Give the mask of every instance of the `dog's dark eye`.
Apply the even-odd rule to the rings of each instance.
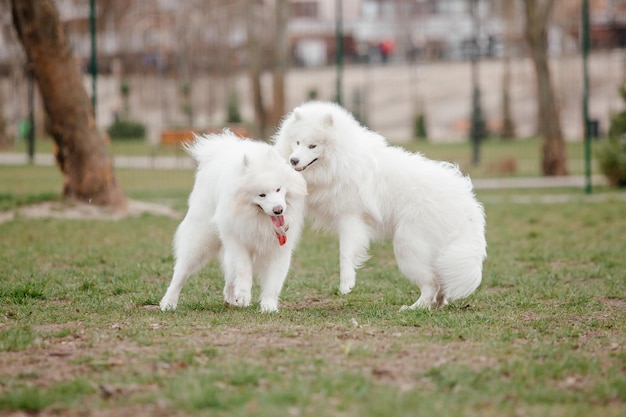
[[[301,143],[298,141],[297,140],[296,145],[299,145]]]
[[[263,198],[266,197],[266,194],[262,193],[263,194],[259,194],[259,197]]]
[[[309,145],[308,148],[311,149],[315,149],[317,145]]]
[[[277,189],[276,190],[277,193],[280,192],[281,188],[279,188]]]

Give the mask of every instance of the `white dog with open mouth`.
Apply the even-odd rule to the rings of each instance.
[[[298,171],[304,175],[308,186],[307,210],[313,216],[315,225],[339,234],[340,248],[340,293],[349,293],[355,285],[355,271],[368,257],[367,251],[370,240],[392,237],[396,259],[401,272],[421,289],[420,298],[407,309],[440,307],[449,300],[463,298],[473,293],[481,282],[483,262],[486,256],[485,219],[483,207],[475,198],[471,181],[452,164],[430,160],[419,154],[411,154],[400,148],[389,146],[383,137],[361,126],[350,113],[337,104],[313,101],[302,105],[286,116],[275,137],[275,146],[283,157]]]
[[[197,136],[194,142],[185,147],[198,163],[195,183],[189,198],[188,212],[176,231],[173,244],[175,259],[173,278],[160,304],[161,310],[172,310],[176,308],[182,287],[189,276],[197,271],[211,259],[219,255],[225,279],[224,298],[228,304],[244,307],[250,305],[253,274],[256,274],[261,287],[260,308],[263,312],[278,311],[278,298],[289,269],[292,251],[300,236],[303,224],[304,199],[307,192],[305,180],[287,164],[269,144],[239,138],[227,130],[218,135]]]

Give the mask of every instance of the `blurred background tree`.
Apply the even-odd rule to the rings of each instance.
[[[55,143],[55,154],[57,163],[64,177],[63,195],[67,198],[122,209],[126,209],[126,198],[114,175],[112,159],[103,136],[98,131],[95,124],[92,104],[83,85],[79,69],[70,49],[54,3],[50,0],[11,0],[12,17],[18,35],[34,73],[49,121],[50,130]]]
[[[552,82],[548,57],[548,24],[554,5],[554,0],[522,0],[524,4],[525,18],[525,33],[536,74],[538,135],[543,139],[543,150],[541,164],[543,174],[548,176],[567,175],[567,158],[564,138],[562,133],[559,109]]]

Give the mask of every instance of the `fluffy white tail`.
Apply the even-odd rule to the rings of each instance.
[[[199,135],[194,133],[194,140],[192,141],[183,143],[183,149],[199,163],[206,163],[215,157],[227,146],[235,146],[242,140],[229,130],[226,128],[219,134],[209,134]]]
[[[480,284],[482,279],[482,269],[483,261],[486,256],[485,244],[484,240],[478,239],[472,242],[462,241],[464,242],[457,241],[453,243],[444,250],[436,261],[436,266],[443,292],[448,300],[451,300],[464,298],[472,294]]]

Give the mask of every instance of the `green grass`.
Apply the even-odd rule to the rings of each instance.
[[[623,193],[603,191],[599,203],[576,190],[550,190],[568,201],[542,204],[546,191],[527,191],[521,204],[510,190],[478,193],[486,205],[488,253],[482,284],[474,295],[440,310],[399,312],[400,306],[414,302],[420,294],[398,271],[389,242],[372,245],[372,258],[358,274],[356,290],[344,297],[338,294],[338,246],[336,238],[307,229],[294,257],[291,272],[281,295],[281,312],[261,315],[257,302],[245,310],[223,306],[223,279],[218,266],[212,263],[185,285],[177,311],[162,313],[155,308],[170,279],[173,262],[169,246],[178,221],[149,214],[117,221],[34,219],[22,217],[0,224],[0,413],[84,414],[97,410],[97,415],[155,415],[276,416],[378,416],[449,415],[480,416],[527,415],[540,416],[623,416],[626,412],[626,270],[624,266],[626,226]],[[131,197],[166,202],[183,209],[192,181],[192,173],[127,171],[117,172]],[[0,182],[13,200],[0,210],[7,210],[42,199],[57,188],[52,167],[0,167]]]
[[[111,141],[110,148],[114,155],[140,156],[144,155],[165,156],[180,156],[186,154],[180,147],[172,146],[151,145],[147,140],[115,140]],[[35,144],[35,153],[40,154],[51,154],[53,151],[53,141],[49,139],[38,139]],[[16,143],[12,147],[0,149],[0,152],[10,152],[27,153],[27,144],[24,140]]]
[[[477,168],[471,165],[472,152],[470,142],[436,144],[420,141],[412,141],[403,145],[413,151],[418,151],[433,159],[444,160],[456,163],[466,172],[477,178],[504,176],[540,176],[541,141],[535,138],[506,141],[494,139],[487,140],[481,146],[481,163]],[[180,147],[170,146],[154,146],[145,141],[112,141],[111,150],[114,155],[142,156],[165,156],[186,157],[185,153]],[[583,142],[566,142],[566,150],[568,161],[568,169],[572,175],[584,175],[584,157]],[[52,153],[52,147],[51,140],[39,140],[36,144],[36,153]],[[12,148],[0,150],[0,152],[26,152],[25,143],[18,143]],[[515,163],[515,171],[502,170],[501,165],[506,161]],[[593,172],[598,172],[598,165],[594,158],[592,162]],[[594,140],[592,144],[594,149],[601,143]]]
[[[62,187],[62,176],[55,166],[0,166],[0,211],[7,210],[17,207],[44,201],[58,200]],[[160,202],[169,203],[180,209],[184,209],[187,197],[193,184],[194,174],[192,170],[176,170],[168,171],[133,169],[116,169],[116,176],[122,187],[130,198]]]
[[[471,165],[472,151],[470,143],[435,144],[423,142],[412,142],[406,145],[408,149],[420,152],[431,159],[444,160],[456,163],[461,167],[463,171],[475,178],[484,178],[504,176],[541,176],[541,141],[536,138],[531,138],[513,141],[490,139],[482,143],[480,150],[481,163],[476,167]],[[566,142],[566,149],[568,169],[571,175],[584,175],[584,151],[582,142]],[[515,172],[502,171],[501,165],[507,161],[514,161],[516,168]],[[594,158],[592,162],[592,172],[598,172],[598,165]],[[601,142],[592,142],[594,149]]]
[[[0,410],[21,410],[29,412],[35,412],[54,407],[59,408],[68,408],[76,405],[78,399],[95,391],[88,381],[78,379],[58,382],[44,388],[34,386],[20,385],[14,387],[11,391],[4,394],[0,394]]]

